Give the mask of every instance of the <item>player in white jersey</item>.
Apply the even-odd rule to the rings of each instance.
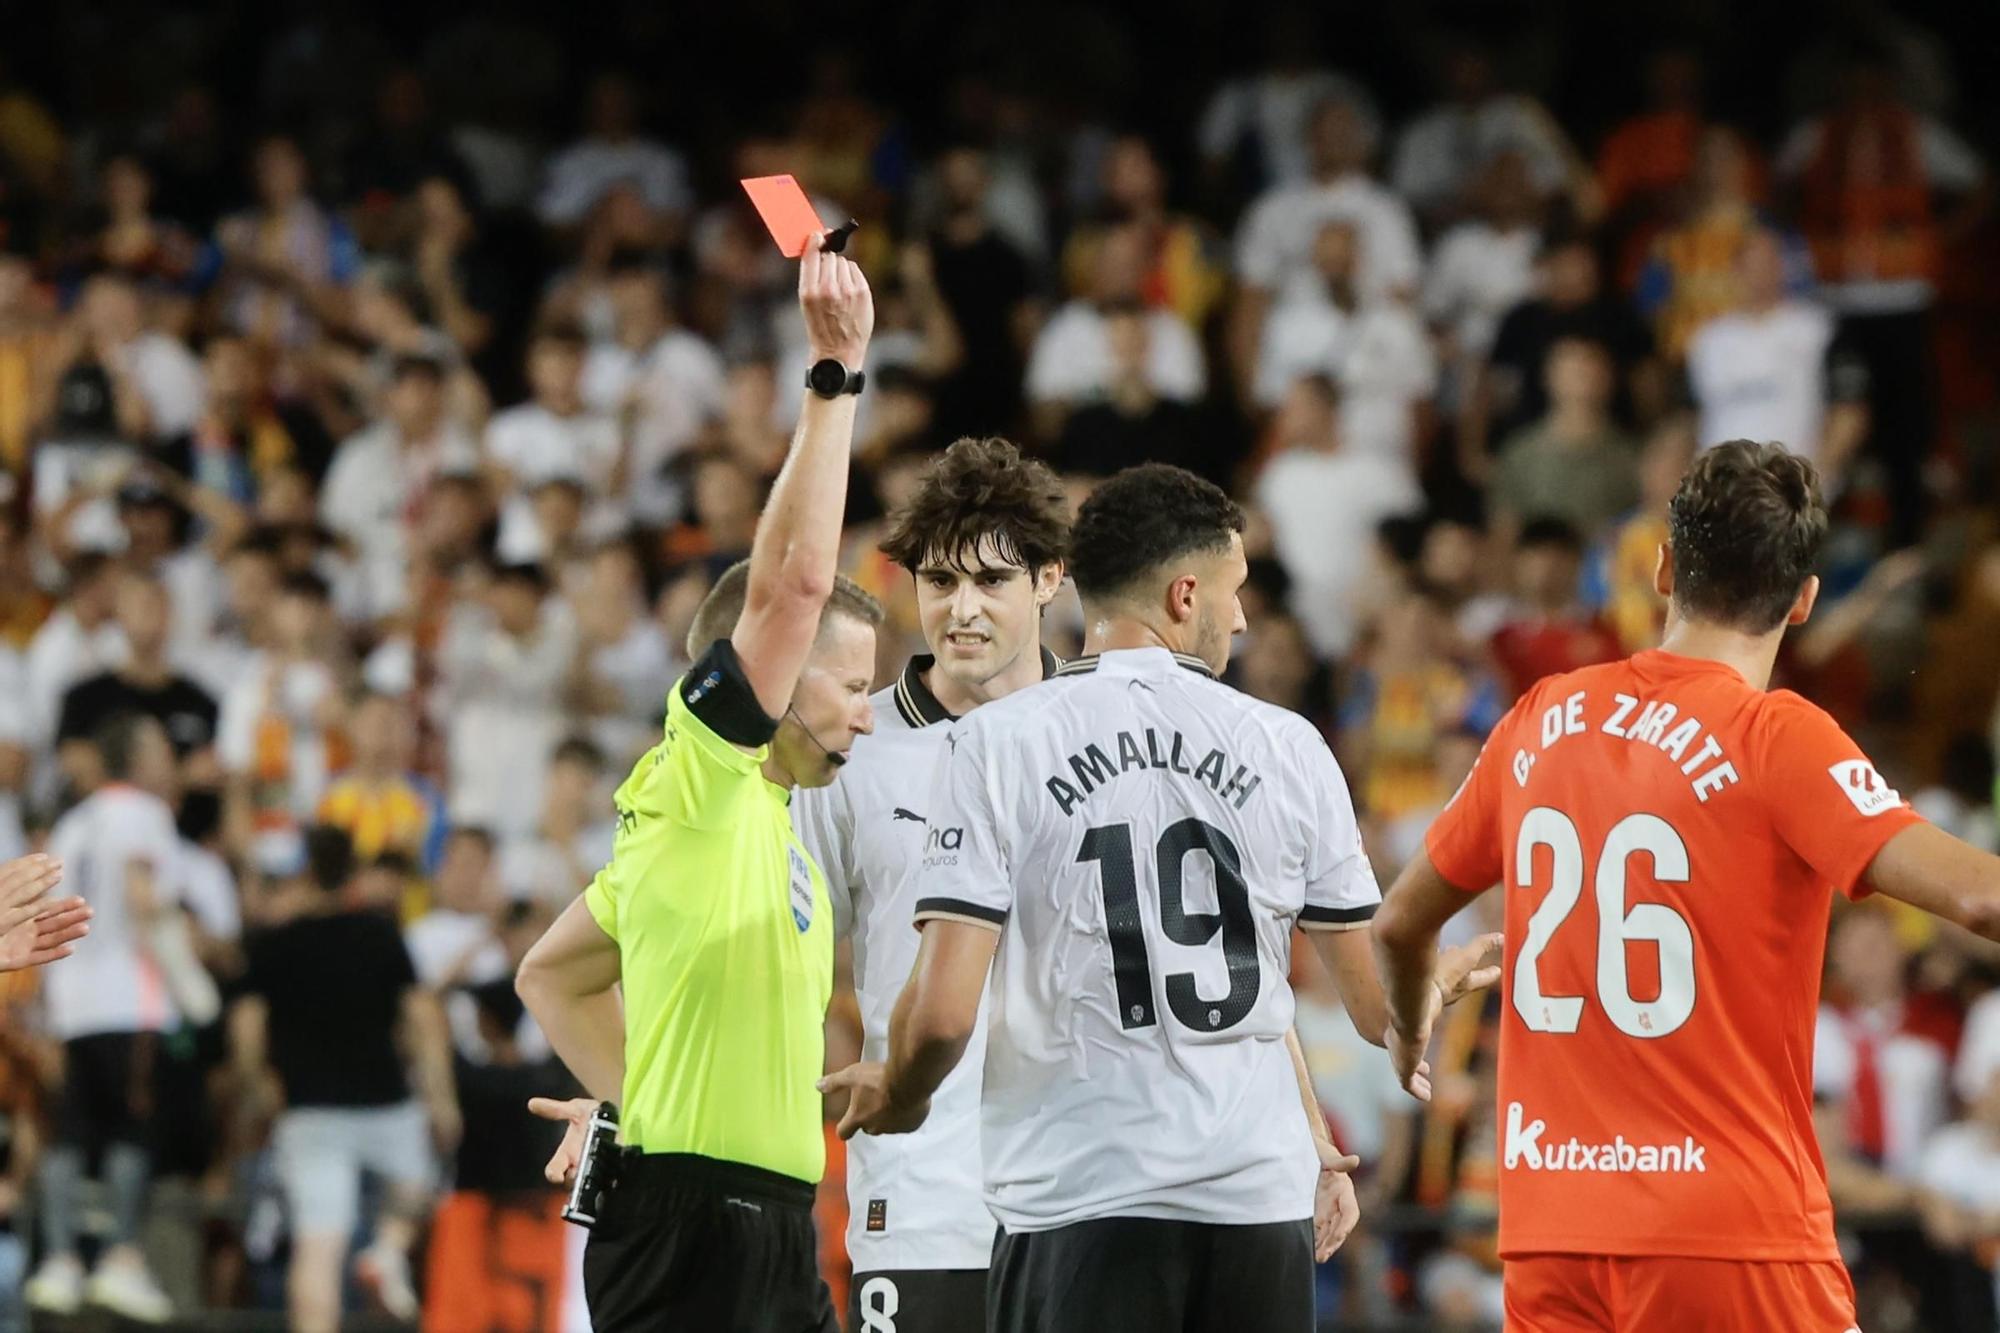
[[[828,1081],[855,1090],[842,1132],[900,1133],[924,1123],[932,1097],[964,1053],[990,973],[981,1126],[986,1201],[1001,1225],[988,1282],[988,1331],[1263,1330],[1303,1333],[1312,1327],[1313,1152],[1287,1044],[1294,1004],[1287,980],[1293,924],[1315,931],[1359,1032],[1379,1045],[1387,1020],[1364,926],[1380,901],[1341,775],[1322,738],[1304,719],[1218,684],[1232,633],[1244,628],[1236,594],[1245,577],[1240,510],[1218,489],[1181,470],[1148,464],[1105,482],[1080,511],[1070,566],[1084,603],[1088,656],[1061,669],[1049,684],[990,703],[950,729],[934,785],[915,915],[923,930],[916,966],[894,1012],[887,1069],[861,1063]],[[1446,998],[1494,979],[1490,940],[1440,961]]]
[[[832,785],[796,794],[792,809],[795,831],[825,873],[838,933],[851,939],[865,1060],[886,1058],[889,1014],[917,956],[918,934],[910,927],[932,800],[931,778],[952,723],[975,708],[1039,681],[1058,664],[1040,644],[1041,614],[1061,584],[1070,510],[1062,483],[1050,470],[999,439],[963,439],[929,464],[908,502],[893,516],[882,550],[913,576],[920,624],[931,653],[912,658],[896,682],[873,697],[876,731],[855,739],[851,762]],[[908,1137],[855,1139],[848,1158],[849,1254],[853,1266],[847,1326],[858,1333],[977,1333],[983,1327],[985,1284],[996,1225],[980,1194],[979,1072],[970,1060],[937,1090],[926,1126]]]
[[[50,834],[49,852],[63,863],[67,881],[95,912],[93,930],[75,956],[45,975],[45,994],[51,1034],[63,1042],[65,1078],[52,1122],[53,1142],[40,1167],[40,1216],[45,1258],[24,1289],[29,1304],[48,1313],[73,1314],[86,1298],[134,1319],[157,1322],[171,1315],[171,1305],[146,1267],[138,1242],[149,1187],[152,1125],[149,1092],[159,1036],[181,1020],[172,982],[158,955],[159,922],[181,902],[182,851],[172,809],[162,796],[174,783],[174,757],[166,731],[150,717],[128,714],[105,722],[95,737],[109,781],[61,817]],[[86,1166],[100,1160],[114,1227],[86,1287],[79,1246]]]

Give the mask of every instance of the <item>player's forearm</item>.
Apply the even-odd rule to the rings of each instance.
[[[1435,984],[1437,957],[1437,935],[1435,930],[1415,929],[1401,922],[1386,903],[1370,931],[1380,978],[1386,1028],[1412,1033],[1422,1026]]]
[[[811,604],[813,617],[831,591],[838,558],[857,398],[851,394],[829,399],[807,389],[792,444],[753,539],[747,600],[751,605],[788,599]]]
[[[1301,1102],[1315,1146],[1323,1151],[1334,1147],[1300,1042],[1294,1028],[1286,1031],[1285,1040],[1299,1090]]]
[[[417,989],[409,991],[405,1006],[405,1019],[411,1058],[420,1095],[428,1105],[442,1105],[455,1101],[449,1028],[440,996]]]
[[[559,1058],[590,1094],[599,1100],[618,1101],[623,1096],[625,1031],[621,996],[615,986],[591,993],[579,993],[539,982],[524,971],[516,985],[520,995]]]
[[[974,1025],[942,1013],[936,1005],[924,1003],[915,981],[903,991],[892,1016],[885,1088],[892,1106],[911,1107],[927,1101],[964,1055]]]

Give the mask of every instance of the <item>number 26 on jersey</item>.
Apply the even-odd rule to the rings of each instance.
[[[1596,975],[1597,1001],[1616,1029],[1634,1038],[1657,1039],[1678,1030],[1693,1013],[1697,994],[1693,933],[1685,917],[1663,902],[1626,905],[1628,868],[1633,857],[1643,854],[1650,860],[1654,880],[1663,884],[1686,884],[1690,876],[1689,857],[1684,841],[1672,826],[1654,814],[1631,814],[1614,826],[1606,838],[1592,877],[1597,908]],[[1564,812],[1544,806],[1527,811],[1516,839],[1516,882],[1521,889],[1535,889],[1536,852],[1542,847],[1550,851],[1547,892],[1533,912],[1510,980],[1513,1008],[1531,1031],[1566,1034],[1578,1031],[1586,1001],[1582,996],[1545,995],[1539,970],[1542,957],[1581,899],[1585,875],[1584,847],[1575,825]],[[1655,1000],[1634,999],[1627,976],[1627,943],[1650,942],[1658,948],[1660,987]]]

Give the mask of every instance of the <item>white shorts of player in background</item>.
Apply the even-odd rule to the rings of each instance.
[[[420,1104],[411,1101],[383,1107],[307,1108],[287,1111],[277,1119],[273,1139],[277,1174],[289,1208],[293,1233],[351,1235],[359,1219],[361,1174],[366,1171],[409,1194],[428,1190],[433,1178],[428,1124]]]

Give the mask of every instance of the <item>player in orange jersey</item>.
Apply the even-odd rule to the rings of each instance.
[[[1813,466],[1773,446],[1734,441],[1699,457],[1676,493],[1656,581],[1671,606],[1662,649],[1540,681],[1494,730],[1475,769],[1390,892],[1373,928],[1391,1008],[1390,1050],[1407,1089],[1427,1100],[1432,968],[1439,927],[1491,885],[1504,884],[1506,929],[1498,1108],[1506,1326],[1510,1333],[1734,1332],[1845,1333],[1855,1325],[1853,1287],[1840,1261],[1811,1108],[1812,1037],[1832,893],[1883,893],[2000,939],[2000,863],[1921,821],[1828,714],[1796,695],[1766,688],[1784,629],[1807,619],[1819,590],[1812,571],[1828,525]]]

